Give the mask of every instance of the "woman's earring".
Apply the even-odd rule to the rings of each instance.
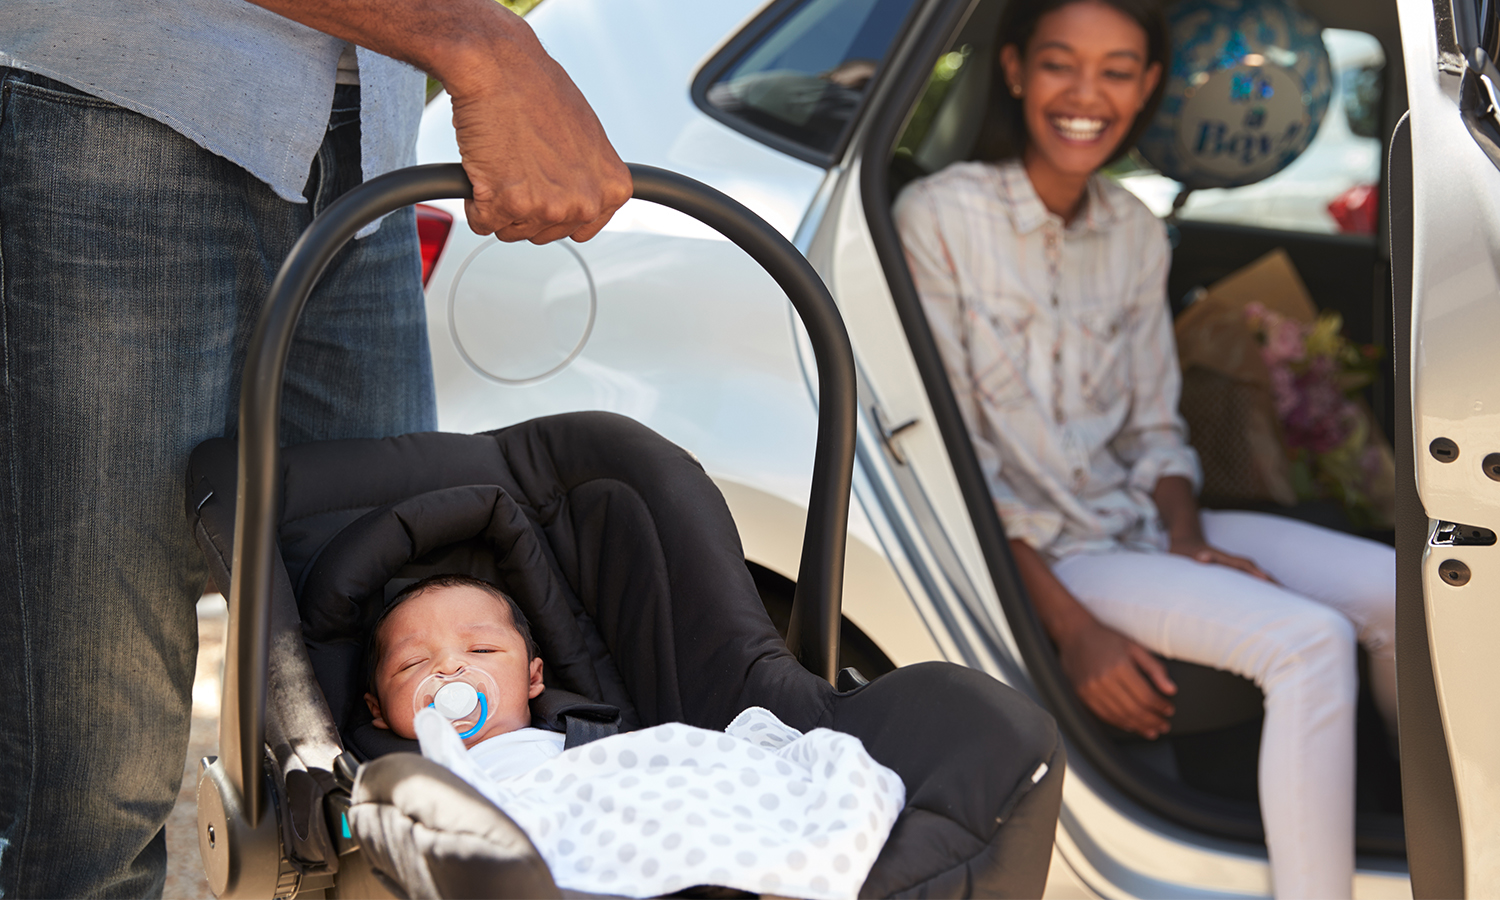
[[[1010,90],[1013,97],[1018,98],[1022,96],[1023,91],[1021,86],[1017,84],[1011,84]]]

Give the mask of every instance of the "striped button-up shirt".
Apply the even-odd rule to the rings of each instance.
[[[1186,427],[1177,410],[1181,386],[1165,289],[1171,253],[1163,224],[1136,198],[1104,176],[1090,178],[1084,209],[1069,225],[1042,205],[1020,163],[957,163],[904,189],[894,210],[909,266],[1006,532],[1054,558],[1080,552],[1166,549],[1166,538],[1151,494],[1160,478],[1175,475],[1202,482],[1196,453],[1186,444]]]

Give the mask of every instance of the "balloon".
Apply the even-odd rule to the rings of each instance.
[[[1305,150],[1314,137],[1330,102],[1333,79],[1319,24],[1287,0],[1183,0],[1169,11],[1173,56],[1162,104],[1138,145],[1138,151],[1162,173],[1189,188],[1234,187],[1257,182],[1285,168]]]

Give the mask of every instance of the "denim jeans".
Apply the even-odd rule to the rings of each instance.
[[[184,515],[184,473],[188,454],[197,442],[236,430],[239,370],[265,294],[284,256],[317,211],[359,181],[358,88],[341,88],[306,190],[310,204],[288,203],[238,167],[155,121],[33,74],[0,68],[0,891],[6,897],[160,896],[165,876],[164,823],[179,790],[187,744],[197,641],[195,604],[207,577]],[[389,216],[374,235],[351,243],[332,264],[302,317],[284,391],[283,442],[386,435],[434,428],[434,397],[413,212]]]

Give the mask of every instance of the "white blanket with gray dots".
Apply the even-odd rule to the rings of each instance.
[[[496,782],[474,762],[451,725],[427,709],[415,721],[424,755],[446,766],[489,797],[525,831],[547,863],[559,888],[640,898],[659,896],[697,885],[718,885],[752,892],[826,900],[855,898],[905,802],[905,788],[897,774],[872,760],[857,737],[821,728],[802,735],[762,708],[746,709],[721,733],[675,723],[609,737],[568,751],[524,774]]]

